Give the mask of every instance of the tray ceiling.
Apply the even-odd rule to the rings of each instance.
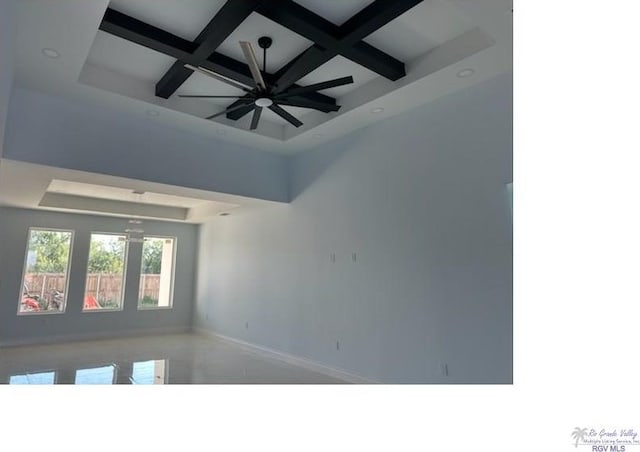
[[[250,114],[236,121],[223,116],[210,121],[202,118],[222,110],[233,102],[222,99],[181,99],[178,95],[208,94],[215,95],[242,95],[239,90],[198,73],[192,74],[167,100],[155,95],[156,85],[176,62],[175,58],[101,30],[100,25],[107,10],[112,9],[192,42],[225,4],[225,0],[85,0],[62,0],[55,2],[20,2],[18,17],[22,38],[17,40],[18,83],[28,87],[35,87],[97,102],[110,96],[109,103],[123,108],[157,112],[156,122],[276,152],[293,153],[406,110],[511,69],[511,2],[504,0],[480,0],[473,2],[458,0],[424,0],[363,38],[363,42],[404,63],[407,75],[394,81],[342,55],[337,55],[295,82],[301,86],[352,75],[355,83],[321,91],[323,95],[333,97],[341,107],[338,112],[329,113],[289,106],[283,107],[305,124],[297,129],[269,109],[264,110],[258,130],[248,131]],[[257,45],[259,36],[271,36],[274,41],[267,54],[266,73],[275,73],[315,43],[254,10],[223,41],[215,51],[236,61],[245,62],[238,41],[252,41],[261,65],[263,55]],[[337,2],[318,0],[296,0],[298,5],[338,26],[375,2],[368,0],[348,0]],[[56,48],[62,56],[55,61],[46,61],[37,46]],[[474,68],[474,76],[467,79],[456,77],[457,71],[467,67]],[[372,115],[371,110],[376,107],[384,107],[384,114]],[[56,66],[47,82],[45,72]],[[38,3],[39,7],[22,3]],[[57,15],[59,20],[48,20]]]

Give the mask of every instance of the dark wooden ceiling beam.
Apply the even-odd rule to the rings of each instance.
[[[363,9],[342,25],[338,26],[310,11],[291,0],[280,0],[276,2],[263,2],[256,8],[256,12],[282,25],[314,42],[313,46],[309,47],[280,73],[277,84],[279,93],[287,88],[293,83],[319,67],[336,56],[341,55],[391,80],[396,80],[406,75],[404,64],[400,61],[361,40],[367,36],[424,0],[377,0]]]
[[[376,0],[339,27],[334,24],[290,0],[267,1],[261,0],[228,0],[222,8],[193,42],[184,39],[112,9],[108,8],[99,29],[172,57],[177,60],[156,85],[156,95],[167,99],[182,85],[193,72],[185,64],[202,67],[249,86],[255,86],[248,65],[216,52],[218,46],[254,11],[313,41],[313,45],[297,56],[274,74],[264,73],[263,77],[268,84],[277,86],[275,92],[279,93],[290,87],[297,87],[296,82],[336,56],[341,55],[391,80],[396,80],[406,75],[404,63],[361,40],[424,0]],[[315,92],[299,95],[299,102],[337,104],[334,98]],[[253,106],[245,106],[247,99],[241,98],[229,107],[241,107],[226,115],[231,119],[238,119],[252,110]]]
[[[253,87],[254,82],[248,65],[222,54],[214,52],[207,58],[200,59],[194,56],[194,52],[198,48],[198,44],[184,39],[124,14],[108,8],[99,27],[103,31],[159,52],[178,60],[183,68],[185,63],[202,67]],[[312,101],[336,104],[335,98],[318,93],[313,93],[303,96]],[[274,83],[277,77],[273,74],[264,73],[263,75],[267,83]]]
[[[228,0],[214,17],[195,39],[195,48],[192,55],[195,59],[201,60],[208,59],[229,35],[254,11],[260,0]],[[184,67],[185,62],[177,60],[156,85],[156,95],[163,98],[169,98],[189,77],[194,71]],[[252,78],[249,86],[253,86]]]
[[[99,29],[124,39],[178,59],[182,59],[193,64],[192,55],[196,47],[193,43],[127,15],[112,9],[108,7],[100,24]]]
[[[414,7],[424,0],[375,0],[352,17],[340,26],[339,39],[345,45],[350,46],[360,41]]]

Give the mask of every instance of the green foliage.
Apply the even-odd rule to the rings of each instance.
[[[32,230],[29,245],[29,253],[35,256],[35,262],[29,262],[29,267],[27,271],[37,273],[62,273],[66,271],[70,249],[71,233],[58,231],[50,231]]]
[[[98,300],[98,303],[102,309],[119,309],[119,303],[116,302],[110,299],[107,299],[103,300]]]
[[[114,236],[95,236],[90,245],[90,250],[88,268],[88,273],[96,273],[119,274],[123,272],[125,247],[125,242],[119,240]]]
[[[158,304],[158,300],[153,298],[148,295],[146,295],[140,300],[140,304],[146,306],[157,306]]]
[[[145,240],[143,247],[142,260],[142,274],[160,274],[161,270],[161,263],[163,248],[163,240],[151,239],[153,240]]]

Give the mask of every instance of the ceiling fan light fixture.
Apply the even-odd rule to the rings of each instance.
[[[273,100],[269,98],[263,97],[259,97],[261,98],[256,99],[255,104],[256,106],[264,108],[269,107],[273,104]]]
[[[210,70],[202,67],[185,64],[185,68],[202,73],[227,84],[242,89],[246,94],[242,96],[212,95],[177,95],[182,98],[236,98],[237,100],[225,109],[203,119],[210,120],[225,114],[229,119],[237,120],[248,113],[253,112],[249,130],[257,130],[263,108],[268,108],[274,113],[284,119],[296,128],[302,126],[302,122],[281,106],[308,108],[327,113],[338,111],[340,107],[333,98],[327,97],[319,101],[308,98],[311,94],[319,95],[318,91],[354,83],[353,76],[343,77],[302,87],[298,86],[290,87],[291,83],[280,88],[276,84],[266,84],[262,72],[266,72],[266,50],[272,45],[272,38],[262,36],[259,40],[259,46],[264,50],[262,71],[260,68],[251,43],[247,41],[240,41],[240,45],[253,79],[253,86],[249,89],[235,81]]]

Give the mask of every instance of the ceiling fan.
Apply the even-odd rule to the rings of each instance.
[[[349,76],[301,87],[291,87],[281,91],[277,91],[277,86],[267,84],[263,78],[251,43],[246,41],[239,42],[255,83],[255,87],[246,85],[216,73],[206,68],[185,64],[187,68],[196,71],[246,92],[244,96],[214,95],[178,95],[182,98],[223,98],[238,99],[240,103],[208,117],[205,119],[211,119],[234,111],[253,106],[253,116],[251,121],[250,130],[257,129],[263,108],[268,108],[296,127],[300,127],[303,123],[281,107],[281,105],[286,105],[313,109],[327,113],[333,111],[339,111],[340,105],[315,101],[299,97],[303,94],[314,93],[321,90],[353,83],[353,77]],[[272,39],[268,37],[262,37],[258,40],[258,44],[264,51],[263,64],[263,71],[266,72],[266,52],[272,43]]]

